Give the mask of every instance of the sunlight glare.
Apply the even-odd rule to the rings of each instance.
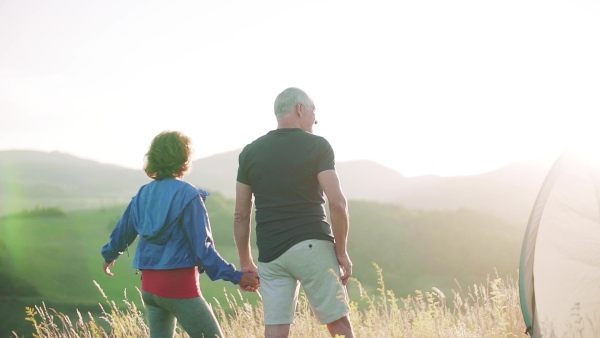
[[[585,162],[596,168],[600,168],[600,134],[587,129],[592,128],[590,127],[582,129],[576,135],[572,135],[567,148],[572,151]]]

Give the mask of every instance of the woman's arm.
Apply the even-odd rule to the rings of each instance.
[[[241,272],[236,270],[234,265],[222,258],[216,249],[212,235],[212,231],[207,211],[204,203],[200,196],[190,202],[183,212],[183,226],[195,255],[198,266],[202,267],[211,280],[215,280],[220,279],[233,282],[234,284],[238,284],[242,276]]]
[[[130,216],[131,202],[117,224],[110,236],[109,242],[103,246],[101,253],[104,258],[103,268],[106,274],[111,276],[114,274],[110,272],[110,266],[114,266],[114,261],[134,242],[138,235],[133,224],[133,220]]]

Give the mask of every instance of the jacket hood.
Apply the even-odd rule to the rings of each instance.
[[[131,214],[135,220],[134,224],[139,235],[151,243],[164,244],[171,236],[172,231],[176,228],[176,224],[186,206],[194,199],[200,196],[204,199],[209,195],[206,191],[196,188],[192,185],[186,182],[175,179],[162,179],[164,180],[154,181],[142,187],[133,199]]]

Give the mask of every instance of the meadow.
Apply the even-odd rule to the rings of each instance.
[[[412,331],[419,310],[445,314],[444,320],[452,322],[451,318],[465,318],[472,312],[491,311],[496,304],[505,308],[519,308],[516,299],[510,304],[491,299],[494,285],[489,285],[488,276],[508,276],[516,272],[522,231],[508,226],[493,216],[465,209],[450,211],[428,211],[409,209],[398,205],[350,200],[351,227],[349,241],[349,251],[354,263],[355,280],[349,288],[350,297],[356,305],[353,315],[361,326],[378,316],[396,321],[408,321]],[[37,323],[43,323],[44,306],[56,321],[62,313],[77,327],[79,312],[84,320],[92,318],[106,331],[112,330],[104,318],[125,310],[124,318],[138,315],[129,308],[143,309],[135,288],[140,285],[139,276],[131,266],[135,245],[119,259],[113,269],[114,277],[106,276],[102,270],[100,250],[124,209],[124,204],[100,208],[63,212],[26,212],[0,218],[0,338],[11,336],[13,331],[28,337],[36,332],[32,322],[25,320],[25,308],[36,309]],[[237,298],[237,287],[229,282],[211,281],[203,274],[200,285],[205,296],[222,316],[224,327],[247,318],[256,325],[253,330],[261,330],[260,299],[257,294],[243,293],[243,301]],[[237,254],[232,238],[232,219],[233,201],[215,193],[206,201],[218,250],[229,261],[237,264]],[[386,274],[386,290],[383,294],[379,291],[382,280],[373,267],[376,262]],[[513,284],[504,281],[498,288],[504,296],[516,292]],[[463,314],[457,313],[455,301],[466,301],[460,307]],[[388,326],[372,323],[365,330]],[[469,287],[456,293],[458,282]],[[128,303],[122,303],[124,291],[128,294]],[[392,299],[399,305],[396,309],[388,302]],[[444,299],[435,300],[438,294],[445,294]],[[114,309],[106,299],[115,300]],[[103,293],[99,292],[95,282],[101,286]],[[297,323],[310,322],[308,318],[301,320]],[[464,325],[456,320],[454,325]],[[104,312],[97,304],[103,304]],[[471,331],[474,324],[468,324]]]
[[[436,288],[428,292],[418,291],[404,298],[396,296],[392,290],[386,289],[381,269],[375,265],[378,278],[377,293],[371,294],[354,278],[349,287],[358,291],[351,302],[351,316],[356,337],[517,337],[523,336],[524,326],[520,310],[517,284],[510,278],[488,278],[484,284],[470,286],[467,290],[460,289],[453,294],[452,300]],[[105,296],[99,307],[103,310],[100,315],[78,311],[74,318],[49,308],[44,304],[25,309],[24,316],[33,328],[33,336],[53,338],[64,337],[149,337],[149,331],[145,322],[143,309],[126,298],[120,304]],[[226,294],[227,305],[215,300],[213,307],[226,337],[263,337],[262,304],[246,299],[247,293],[238,292]],[[292,324],[290,337],[330,337],[326,329],[315,320],[305,296],[301,293],[296,312],[296,321]],[[176,337],[189,337],[178,326]],[[21,337],[18,333],[13,332],[13,337]],[[139,297],[139,291],[132,297]]]

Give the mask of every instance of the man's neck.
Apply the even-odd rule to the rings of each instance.
[[[299,121],[290,120],[286,119],[279,119],[278,122],[277,129],[292,128],[301,128]]]

